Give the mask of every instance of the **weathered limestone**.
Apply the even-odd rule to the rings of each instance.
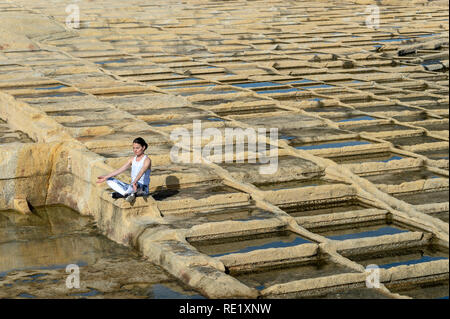
[[[17,207],[25,207],[23,201],[27,200],[36,205],[45,205],[52,166],[52,162],[48,155],[54,153],[60,144],[58,143],[45,144],[39,143],[31,143],[23,144],[13,143],[0,146],[0,183],[3,190],[0,194],[0,206],[7,209]],[[43,187],[36,189],[36,185],[42,185]],[[21,198],[22,204],[19,203]]]

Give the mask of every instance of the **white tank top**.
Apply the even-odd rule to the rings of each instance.
[[[132,162],[131,173],[131,178],[133,182],[137,176],[142,168],[146,158],[147,158],[147,155],[144,155],[141,159],[140,161],[136,161],[136,155],[134,158]],[[138,181],[140,183],[148,186],[150,182],[150,175],[151,169],[147,169],[145,172]]]

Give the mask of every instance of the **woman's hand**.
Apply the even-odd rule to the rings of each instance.
[[[136,183],[132,183],[132,185],[134,192],[137,192],[137,183],[135,182]]]
[[[105,176],[99,176],[98,178],[97,176],[97,181],[95,182],[99,184],[105,182],[107,179],[107,177]]]

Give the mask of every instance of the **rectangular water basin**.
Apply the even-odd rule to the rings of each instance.
[[[360,287],[345,287],[334,289],[330,292],[326,292],[316,295],[317,294],[312,294],[305,296],[299,296],[300,298],[329,299],[390,299],[393,298],[379,290],[365,287],[363,283],[356,286],[362,286]]]
[[[287,283],[293,281],[311,278],[315,278],[340,274],[345,273],[354,273],[356,271],[341,265],[332,262],[328,260],[320,259],[313,259],[313,260],[299,264],[290,265],[287,267],[280,266],[267,269],[261,269],[234,274],[231,272],[232,276],[246,285],[256,289],[261,290],[274,285]]]
[[[417,109],[416,108],[400,105],[371,105],[369,106],[354,106],[360,111],[368,113],[379,112],[396,112],[413,111],[417,111]]]
[[[191,117],[185,116],[185,117],[174,119],[169,120],[153,121],[147,121],[147,122],[150,126],[159,127],[163,127],[175,125],[178,125],[193,124],[195,119],[204,122],[223,122],[227,121],[227,120],[219,118],[220,117],[210,116],[199,116]]]
[[[260,220],[270,218],[274,218],[275,214],[252,205],[245,206],[231,207],[215,209],[211,208],[210,210],[201,212],[202,211],[196,211],[192,213],[180,214],[164,215],[165,219],[175,226],[181,228],[189,228],[195,225],[204,223],[219,222],[231,220],[239,221]]]
[[[343,212],[366,209],[367,208],[372,208],[371,206],[356,199],[343,199],[339,200],[330,201],[314,202],[301,202],[293,204],[280,206],[281,209],[290,215],[294,217],[300,217],[321,215],[338,213]]]
[[[428,110],[448,110],[449,108],[449,104],[447,103],[442,103],[436,102],[438,103],[432,103],[420,105],[422,107]]]
[[[397,147],[400,146],[410,146],[428,143],[445,142],[445,140],[440,139],[425,135],[418,135],[414,136],[407,136],[391,138],[383,138],[383,139],[392,143]]]
[[[436,118],[430,117],[427,113],[423,112],[418,113],[409,115],[405,115],[393,116],[393,118],[401,122],[411,122],[422,121]]]
[[[329,149],[333,149],[346,147],[353,146],[368,145],[373,144],[373,142],[361,139],[347,139],[343,140],[339,140],[323,142],[317,142],[297,144],[292,144],[293,147],[297,149],[304,150],[308,150]]]
[[[376,124],[372,125],[367,125],[356,127],[352,127],[347,129],[349,130],[360,133],[361,132],[369,132],[373,133],[390,131],[409,130],[414,130],[414,128],[396,124]]]
[[[242,88],[254,89],[259,88],[272,87],[283,86],[283,84],[272,82],[249,82],[247,83],[240,83],[230,84],[230,85]]]
[[[290,144],[299,144],[303,141],[308,139],[310,140],[314,140],[318,142],[325,139],[329,138],[336,139],[341,138],[341,139],[354,137],[356,135],[344,130],[327,127],[306,127],[302,128],[284,129],[279,131],[279,135],[278,138],[284,140]],[[269,135],[267,132],[267,138]]]
[[[154,199],[158,201],[172,200],[176,200],[188,198],[199,199],[205,198],[214,195],[236,193],[241,193],[241,191],[226,185],[220,182],[204,182],[200,183],[196,183],[190,187],[180,187],[180,185],[172,185],[171,187],[158,189],[151,194]]]
[[[443,122],[445,123],[437,123],[423,124],[417,123],[419,124],[413,124],[422,127],[430,131],[448,131],[449,129],[449,125],[448,121],[447,123]]]
[[[387,284],[386,287],[392,292],[411,297],[415,299],[449,299],[449,283],[448,279],[444,280],[438,280],[440,281],[418,283],[400,286],[391,285]]]
[[[214,257],[218,257],[231,254],[240,253],[244,253],[256,250],[272,248],[291,247],[311,242],[290,231],[280,231],[276,232],[272,232],[242,236],[231,237],[190,242],[190,244],[197,248],[201,252]]]
[[[418,102],[427,101],[437,101],[441,98],[437,97],[429,96],[418,96],[412,95],[414,96],[398,97],[398,100],[404,103]]]
[[[27,99],[32,98],[30,99],[41,98],[48,98],[67,97],[80,96],[84,96],[87,94],[80,92],[76,91],[70,92],[60,92],[60,93],[49,91],[51,92],[41,91],[36,91],[39,93],[27,94],[12,94],[15,98],[20,99]]]
[[[437,212],[431,213],[429,213],[427,214],[433,217],[437,218],[443,221],[444,222],[449,223],[449,211],[447,210],[448,211]]]
[[[406,158],[411,158],[411,157],[396,153],[390,152],[382,152],[378,153],[374,153],[362,154],[348,156],[330,157],[326,157],[339,164],[357,164],[369,162],[383,162],[385,163],[396,160],[400,160]]]
[[[324,179],[311,179],[307,180],[294,180],[281,182],[259,183],[252,183],[261,190],[266,191],[272,190],[274,191],[284,189],[300,188],[305,187],[318,186],[325,185],[342,184],[342,182]]]
[[[114,252],[120,253],[124,251],[123,247],[109,240],[94,229],[91,219],[78,213],[67,207],[60,206],[35,207],[33,214],[24,218],[23,214],[13,211],[0,211],[0,251],[2,251],[2,258],[0,258],[0,278],[9,271],[23,269],[53,269],[64,268],[69,264],[87,265],[94,262],[98,259],[110,255]]]
[[[422,263],[437,260],[443,260],[448,259],[448,249],[436,246],[429,245],[427,246],[416,247],[396,250],[386,250],[374,252],[368,254],[348,256],[348,258],[364,266],[365,267],[369,265],[374,264],[381,268],[388,269],[394,267],[405,265],[410,265]]]
[[[83,216],[67,207],[55,206],[35,207],[32,214],[25,215],[14,211],[0,211],[0,288],[3,298],[87,298],[94,297],[107,298],[113,296],[117,298],[175,298],[188,298],[197,293],[193,291],[186,291],[174,277],[165,275],[161,268],[145,260],[133,249],[116,243],[102,235],[91,217]],[[65,270],[69,264],[79,265],[82,276],[82,288],[71,291],[59,289],[65,286],[67,274]],[[179,293],[173,294],[162,294],[154,289],[160,281]],[[109,288],[97,288],[99,281],[109,282]],[[128,288],[121,287],[124,282],[129,283]]]
[[[202,94],[207,95],[223,94],[227,94],[236,93],[240,91],[233,90],[226,88],[217,87],[217,88],[210,90],[201,90],[193,92],[175,92],[178,94],[182,96],[189,96]]]
[[[375,175],[361,176],[375,184],[381,184],[398,185],[405,182],[410,182],[425,179],[442,178],[446,178],[448,177],[433,172],[423,168],[422,169],[404,170],[400,172],[389,172]]]
[[[308,107],[304,109],[306,112],[319,113],[333,112],[344,113],[348,113],[354,110],[350,108],[343,106],[317,106],[315,107]]]
[[[447,161],[449,158],[449,149],[447,148],[445,149],[430,150],[422,151],[415,151],[415,153],[428,157],[429,159],[436,160],[446,159]]]
[[[392,196],[398,199],[406,202],[413,205],[418,205],[434,203],[441,203],[449,201],[449,189],[443,190],[420,192],[411,192],[392,194]]]
[[[256,91],[256,93],[261,94],[270,94],[285,93],[301,91],[299,89],[295,88],[280,88],[278,89],[266,90]]]
[[[215,113],[220,116],[239,115],[255,114],[266,113],[283,111],[287,111],[285,110],[274,106],[264,107],[258,107],[255,106],[251,107],[242,107],[223,110],[214,110],[214,114]]]
[[[353,122],[358,121],[368,121],[377,120],[378,118],[366,115],[354,115],[345,117],[337,118],[333,118],[332,120],[337,123]]]

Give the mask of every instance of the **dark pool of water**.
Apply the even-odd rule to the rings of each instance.
[[[307,79],[303,79],[301,80],[297,80],[293,81],[283,82],[285,84],[305,84],[316,83],[316,81],[311,80]]]
[[[347,119],[337,120],[336,122],[340,123],[345,122],[359,121],[368,120],[374,120],[376,119],[370,116],[355,116],[357,117],[352,117]]]
[[[282,231],[278,232],[273,232],[244,236],[240,236],[216,239],[196,241],[190,243],[201,252],[211,256],[216,257],[237,253],[244,253],[256,250],[275,248],[290,247],[306,243],[310,243],[310,241],[305,239],[294,233],[289,231]]]
[[[156,284],[151,287],[148,292],[148,297],[151,299],[207,299],[203,296],[198,294],[188,295],[183,294],[172,289],[164,285],[160,284]]]
[[[206,87],[213,87],[216,85],[210,84],[205,84],[201,85],[194,85],[178,86],[168,86],[163,88],[168,90],[182,88],[180,89],[189,88]]]
[[[41,98],[60,97],[64,97],[83,96],[87,94],[80,92],[65,92],[57,93],[45,92],[41,92],[43,93],[25,94],[17,94],[13,96],[16,98]]]
[[[425,179],[444,178],[448,178],[448,177],[435,173],[426,169],[421,169],[419,170],[405,170],[401,172],[396,172],[381,174],[374,175],[364,176],[364,178],[375,184],[383,184],[398,185],[405,182],[410,182]]]
[[[220,94],[226,94],[237,93],[238,91],[226,89],[222,89],[224,90],[209,90],[205,91],[205,90],[193,92],[185,92],[179,93],[179,95],[184,96],[189,96],[201,94],[209,95]]]
[[[330,88],[335,87],[335,86],[327,84],[316,84],[318,85],[302,86],[299,88],[304,89],[317,89]],[[324,91],[323,94],[326,94]]]
[[[383,42],[381,43],[390,42],[399,42],[409,40],[411,40],[411,38],[394,38],[392,39],[384,39],[374,40],[374,42]]]
[[[88,297],[90,297],[99,295],[103,294],[101,292],[95,289],[91,288],[90,288],[88,292],[78,293],[73,293],[69,295],[71,296]]]
[[[313,232],[319,234],[332,240],[344,240],[374,237],[397,234],[402,233],[410,231],[397,226],[382,224],[365,226],[361,226],[349,223],[349,224],[337,226],[333,226],[317,229],[309,229]]]
[[[271,82],[252,82],[248,83],[241,83],[231,84],[232,86],[236,86],[242,88],[252,88],[269,87],[278,86],[282,86],[282,84]]]
[[[293,145],[296,149],[307,150],[325,149],[340,148],[351,146],[366,145],[372,144],[371,143],[371,142],[363,140],[342,140],[338,141],[335,141],[311,143],[302,143],[301,145],[297,145],[293,144]]]
[[[441,211],[443,212],[429,213],[430,217],[431,216],[439,219],[447,223],[449,223],[449,211]]]
[[[401,122],[411,122],[422,121],[435,118],[429,117],[425,112],[421,112],[416,114],[410,115],[404,115],[394,116],[393,118]]]
[[[279,207],[293,217],[312,216],[337,213],[358,210],[370,208],[370,206],[364,203],[357,201],[350,200],[350,201],[335,202],[331,202],[318,204],[310,203],[312,204],[306,204],[300,203],[297,205],[283,206]]]
[[[153,198],[158,201],[169,200],[177,200],[185,198],[190,198],[199,199],[207,197],[214,195],[236,193],[240,193],[240,191],[232,187],[226,185],[220,182],[201,182],[189,187],[182,188],[178,185],[174,187],[170,188],[165,188],[157,189],[152,195]]]
[[[293,281],[311,278],[315,278],[345,273],[352,273],[356,271],[329,261],[315,259],[299,265],[290,265],[274,267],[267,269],[260,269],[233,274],[234,277],[245,284],[258,290],[261,290],[277,284],[282,284]]]
[[[110,240],[101,234],[90,217],[82,216],[68,207],[60,206],[35,207],[32,214],[26,215],[13,211],[0,211],[0,297],[13,298],[107,298],[111,297],[140,298],[184,298],[201,297],[195,292],[187,290],[160,268],[141,258],[137,252]],[[66,268],[70,263],[80,266],[80,284],[88,289],[66,289],[66,279],[68,275]],[[137,287],[121,288],[122,283],[135,283]],[[142,286],[153,290],[152,295],[142,291]]]
[[[125,248],[118,245],[98,233],[94,227],[91,220],[87,217],[80,216],[77,212],[61,206],[39,208],[30,216],[22,216],[18,213],[10,211],[0,212],[0,246],[2,251],[10,257],[0,259],[0,272],[16,269],[27,269],[31,268],[48,269],[56,269],[68,264],[77,264],[82,265],[89,264],[102,257],[117,252],[125,252]]]
[[[425,128],[430,131],[448,131],[449,129],[449,124],[447,123],[440,123],[424,124],[420,124],[419,122],[418,126]]]
[[[34,89],[36,90],[54,90],[62,88],[67,87],[66,85],[57,85],[56,86],[52,86],[40,87]]]
[[[194,81],[201,80],[201,79],[190,77],[186,78],[177,79],[167,80],[167,82],[179,82],[190,81]]]
[[[260,113],[267,113],[272,112],[285,111],[285,110],[280,108],[274,107],[254,107],[252,108],[236,108],[224,110],[214,110],[215,113],[220,116],[239,115],[253,114]]]
[[[441,190],[439,191],[417,192],[399,193],[391,195],[398,199],[406,202],[413,205],[417,205],[435,203],[449,202],[449,190]]]
[[[129,61],[129,59],[125,59],[121,58],[121,59],[112,60],[108,60],[95,62],[93,63],[103,65],[113,63],[123,63]]]
[[[348,130],[350,130],[356,132],[380,132],[386,131],[407,130],[411,130],[411,128],[409,127],[404,126],[395,124],[378,124],[376,125],[369,125],[358,127],[353,127]]]
[[[421,283],[413,284],[397,287],[391,287],[387,285],[388,289],[392,292],[411,297],[415,299],[448,299],[449,293],[449,284],[448,280],[442,280],[437,282]]]
[[[439,99],[440,98],[429,96],[425,96],[416,96],[402,97],[398,97],[398,101],[399,100],[404,103],[410,102],[427,101],[438,101]]]
[[[347,288],[342,288],[337,291],[333,292],[325,293],[320,295],[314,296],[311,298],[324,299],[392,299],[390,297],[379,290],[375,289],[367,288],[353,288],[349,287]]]
[[[350,112],[351,110],[351,109],[346,107],[340,106],[318,106],[314,107],[309,107],[304,109],[305,111],[310,112]]]
[[[150,126],[161,127],[176,125],[193,124],[194,119],[195,120],[204,121],[214,122],[212,121],[222,122],[227,121],[218,117],[210,116],[194,116],[196,117],[189,116],[185,116],[182,118],[174,119],[170,120],[152,121],[147,121],[147,122]]]
[[[432,246],[427,246],[396,250],[385,250],[372,253],[353,256],[348,257],[352,260],[366,267],[367,266],[373,264],[381,268],[388,269],[394,267],[405,265],[410,265],[428,262],[436,260],[447,260],[449,254],[448,250],[442,247]]]
[[[426,156],[427,157],[433,160],[449,159],[449,152],[448,148],[446,149],[442,149],[423,151],[415,151],[415,153]]]
[[[300,90],[296,88],[287,88],[285,89],[279,89],[258,91],[255,93],[262,94],[267,94],[282,93],[286,93],[298,91]]]
[[[390,152],[385,152],[381,153],[373,153],[353,155],[349,156],[329,157],[329,158],[337,163],[342,164],[354,164],[370,162],[382,162],[386,163],[391,161],[398,160],[405,158],[409,158],[411,157]]]
[[[445,140],[440,139],[429,136],[423,135],[419,135],[421,136],[408,136],[404,137],[388,138],[384,138],[384,140],[391,142],[396,146],[408,146],[421,144],[426,143],[445,142]]]
[[[380,112],[407,111],[417,111],[417,109],[416,108],[398,105],[384,105],[380,106],[376,105],[370,106],[359,106],[357,107],[359,111],[370,113],[376,112]]]
[[[335,181],[323,179],[312,179],[308,180],[297,180],[281,182],[265,183],[254,183],[255,186],[264,191],[271,190],[280,190],[285,189],[300,188],[314,186],[327,185],[331,185],[340,183],[339,181]]]
[[[169,215],[164,217],[173,225],[180,228],[189,228],[195,225],[204,223],[219,222],[231,220],[239,221],[260,220],[270,218],[274,218],[275,214],[256,207],[252,205],[243,206],[224,208],[202,212],[197,211],[192,213]]]

